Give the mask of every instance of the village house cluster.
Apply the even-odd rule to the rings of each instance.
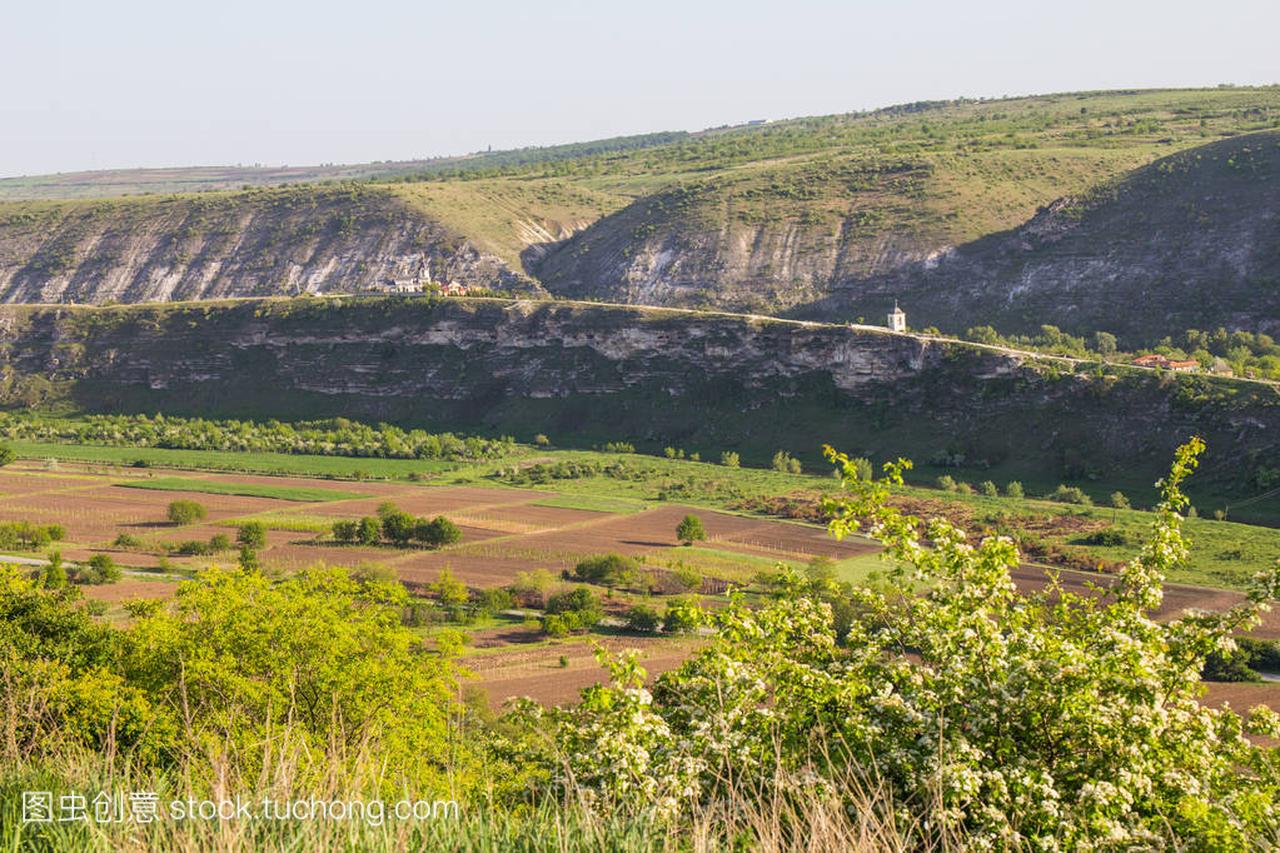
[[[1160,368],[1176,372],[1190,373],[1199,372],[1201,365],[1197,360],[1172,360],[1160,354],[1149,354],[1136,357],[1132,360],[1132,364],[1139,367]]]
[[[402,259],[392,268],[392,275],[382,280],[375,289],[386,293],[403,294],[421,294],[435,289],[442,295],[451,297],[468,295],[469,290],[468,286],[453,280],[441,282],[434,279],[431,272],[429,259],[424,255],[420,257]]]

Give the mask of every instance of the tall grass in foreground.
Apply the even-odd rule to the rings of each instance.
[[[544,800],[517,810],[485,803],[461,804],[456,815],[446,809],[424,820],[397,820],[389,815],[378,824],[366,818],[299,820],[173,820],[162,817],[150,823],[57,822],[49,824],[22,823],[21,800],[23,791],[50,791],[56,799],[68,793],[87,794],[89,815],[93,814],[92,798],[99,792],[155,792],[162,802],[236,796],[216,779],[184,779],[182,772],[162,775],[112,767],[101,755],[82,753],[23,767],[6,768],[0,778],[0,848],[10,851],[194,851],[319,850],[620,851],[726,851],[731,850],[802,851],[941,851],[961,848],[959,839],[942,837],[923,825],[895,825],[887,793],[880,788],[855,786],[837,796],[791,780],[763,790],[736,789],[725,799],[697,807],[690,817],[675,823],[635,814],[600,815],[576,802],[572,791],[564,801]],[[368,802],[377,795],[343,786],[301,791],[279,783],[270,790],[277,803],[298,800]],[[283,758],[271,772],[286,779],[292,770]]]

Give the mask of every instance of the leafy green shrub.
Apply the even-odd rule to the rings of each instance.
[[[635,453],[635,448],[633,444],[629,442],[619,441],[614,442],[608,442],[598,448],[601,452],[614,453],[624,453],[628,454]]]
[[[260,557],[257,549],[254,549],[246,545],[242,545],[239,550],[237,560],[239,568],[247,573],[257,573],[261,571],[262,567]]]
[[[255,549],[263,549],[267,543],[267,527],[262,521],[250,521],[238,525],[237,530],[236,540],[239,545]]]
[[[454,620],[458,618],[460,609],[470,601],[470,592],[466,585],[454,575],[447,566],[441,570],[438,580],[428,585],[428,589]]]
[[[782,580],[791,590],[756,607],[742,596],[712,615],[717,637],[679,669],[659,677],[651,694],[633,657],[611,663],[611,684],[586,690],[580,705],[546,713],[557,747],[546,763],[553,779],[585,787],[602,813],[639,808],[671,817],[710,799],[750,790],[799,774],[848,798],[869,781],[883,791],[894,826],[928,822],[972,848],[1117,849],[1247,849],[1265,845],[1280,832],[1280,772],[1269,747],[1251,742],[1249,735],[1280,736],[1280,715],[1262,706],[1245,718],[1200,703],[1200,675],[1206,656],[1231,634],[1257,624],[1262,603],[1280,594],[1280,563],[1261,579],[1247,601],[1224,613],[1162,623],[1152,617],[1162,601],[1162,577],[1186,555],[1178,514],[1187,504],[1180,487],[1204,446],[1196,439],[1179,450],[1163,489],[1149,545],[1122,572],[1106,600],[1057,588],[1023,596],[1010,578],[1022,559],[1010,539],[995,536],[974,542],[944,518],[922,522],[885,504],[892,486],[901,485],[905,463],[891,465],[885,482],[864,483],[845,456],[829,451],[852,497],[826,501],[837,537],[863,527],[881,541],[893,561],[883,588],[853,587],[847,643],[838,644],[830,606],[793,573]],[[920,548],[922,526],[930,548]],[[553,763],[568,758],[562,774]]]
[[[516,604],[515,597],[510,590],[503,588],[489,588],[480,591],[476,597],[476,604],[481,611],[490,614],[499,613],[514,608]]]
[[[593,556],[579,561],[570,575],[573,579],[610,586],[626,585],[635,581],[639,572],[639,565],[635,559],[615,553]]]
[[[1101,530],[1086,537],[1085,541],[1087,544],[1100,546],[1113,547],[1123,546],[1128,544],[1128,538],[1123,531],[1113,527]]]
[[[1258,672],[1250,667],[1248,655],[1238,649],[1231,651],[1214,651],[1209,653],[1204,662],[1200,676],[1206,681],[1223,682],[1260,682],[1262,679]]]
[[[179,526],[192,524],[207,517],[207,510],[203,505],[196,501],[188,499],[179,499],[171,502],[167,509],[167,520],[173,524]]]
[[[738,453],[731,451],[723,451],[720,456],[720,464],[726,467],[732,468],[736,468],[740,467],[740,458]]]
[[[380,544],[382,533],[382,523],[378,518],[367,516],[360,519],[357,525],[357,540],[359,544],[370,546]]]
[[[576,620],[560,614],[547,614],[541,622],[541,631],[549,637],[558,638],[565,637],[578,627]]]
[[[1025,497],[1025,492],[1022,483],[1018,481],[1010,481],[1006,486],[1005,491],[1005,495],[1010,498],[1017,499],[1021,499]]]
[[[798,474],[802,472],[802,467],[800,462],[785,451],[779,450],[774,455],[771,462],[771,466],[773,470],[786,473]]]
[[[389,502],[378,507],[378,516],[380,520],[382,536],[393,544],[400,546],[406,546],[414,537],[417,520],[414,516],[399,509]]]
[[[215,552],[223,552],[231,549],[232,543],[230,538],[227,534],[219,533],[212,536],[209,543],[211,549]]]
[[[401,624],[407,627],[418,628],[441,623],[444,614],[434,602],[414,601],[403,606],[401,610]]]
[[[356,520],[340,520],[333,523],[331,529],[332,534],[335,540],[341,543],[348,544],[353,544],[359,541],[360,537],[360,522]]]
[[[598,597],[589,589],[585,587],[577,587],[554,594],[550,597],[545,608],[548,613],[557,614],[576,611],[581,612],[592,612],[602,614]]]
[[[626,625],[629,630],[646,633],[651,633],[657,631],[661,625],[662,619],[656,609],[644,604],[636,604],[626,612]]]
[[[950,475],[942,475],[935,479],[935,485],[938,489],[949,492],[955,492],[957,487],[957,481]]]
[[[60,541],[65,537],[65,531],[61,524],[41,525],[26,521],[16,521],[14,522],[0,522],[0,548],[12,550],[36,550],[45,548],[53,542]]]
[[[603,616],[603,610],[597,597],[587,587],[578,587],[551,596],[547,601],[546,615],[543,620],[543,631],[551,636],[560,636],[577,631],[591,629]]]
[[[94,554],[77,573],[77,581],[94,585],[112,583],[119,580],[122,576],[122,570],[108,554]]]
[[[16,460],[17,456],[15,451],[7,444],[0,444],[0,467],[7,466]]]
[[[990,480],[986,480],[981,483],[978,488],[979,492],[984,496],[989,497],[998,497],[1000,493],[998,488],[994,482]]]
[[[113,547],[128,549],[142,547],[143,543],[139,537],[125,532],[120,532],[113,541]]]
[[[209,542],[198,540],[189,540],[177,544],[172,547],[171,552],[183,556],[206,556],[211,555],[216,552]]]
[[[70,420],[29,417],[11,417],[4,426],[8,437],[41,442],[77,443],[121,447],[158,447],[171,449],[284,453],[348,457],[465,460],[495,459],[509,454],[515,447],[514,439],[508,436],[495,439],[446,433],[433,434],[420,430],[405,430],[389,424],[368,425],[344,418],[286,423],[274,420],[263,422],[137,415],[93,415],[83,419]],[[149,467],[148,461],[136,460],[135,467]]]
[[[438,516],[430,520],[416,519],[413,530],[413,537],[419,542],[429,547],[437,548],[456,543],[462,540],[462,530],[445,516]]]
[[[1094,502],[1083,490],[1078,487],[1059,484],[1055,490],[1047,495],[1046,499],[1058,502],[1078,505],[1091,506]]]
[[[702,587],[703,575],[695,568],[683,562],[677,562],[671,569],[672,576],[682,589],[695,593]]]
[[[1280,675],[1280,641],[1238,637],[1233,640],[1234,649],[1219,649],[1210,653],[1205,661],[1202,676],[1205,680],[1231,682],[1257,682],[1262,680],[1259,671]]]
[[[665,612],[662,626],[664,631],[677,634],[693,632],[706,623],[705,615],[695,599],[688,597],[679,597],[672,600],[668,605]]]
[[[41,579],[45,588],[59,588],[67,586],[69,579],[63,559],[59,551],[52,551],[48,557],[48,562],[41,571]]]
[[[555,583],[555,577],[548,569],[541,568],[528,571],[520,571],[516,573],[515,579],[509,588],[515,597],[525,606],[533,606],[544,607],[546,602],[547,594]]]
[[[1242,652],[1248,655],[1249,665],[1269,673],[1280,673],[1280,640],[1263,640],[1251,638],[1237,638],[1235,642]]]

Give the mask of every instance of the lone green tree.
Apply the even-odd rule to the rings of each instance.
[[[266,546],[266,536],[267,530],[265,524],[259,521],[252,521],[241,524],[237,529],[237,544],[258,550]]]
[[[697,515],[689,514],[677,525],[676,534],[679,541],[687,547],[696,541],[702,541],[706,539],[706,533],[701,519]]]
[[[1095,332],[1094,339],[1095,350],[1105,357],[1113,355],[1117,352],[1117,340],[1115,335],[1104,331]]]
[[[170,522],[178,526],[191,524],[203,519],[207,516],[207,509],[201,504],[191,499],[179,499],[171,502],[167,509],[167,517]]]
[[[67,572],[60,551],[54,550],[49,553],[48,562],[41,574],[45,586],[51,588],[65,587],[68,582]]]
[[[449,609],[458,608],[468,603],[470,597],[468,587],[454,575],[447,566],[441,570],[438,580],[429,585],[429,589],[438,599],[443,607]]]
[[[120,568],[108,554],[95,554],[86,563],[83,576],[87,583],[97,585],[112,583],[118,580],[123,576]]]

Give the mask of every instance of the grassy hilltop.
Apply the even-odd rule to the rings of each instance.
[[[1180,246],[1183,233],[1201,228],[1223,235],[1225,258],[1267,243],[1275,194],[1266,192],[1280,111],[1280,88],[1071,93],[1010,99],[915,103],[869,112],[444,159],[307,173],[307,180],[371,180],[348,201],[331,189],[305,185],[271,201],[286,219],[343,224],[332,236],[332,254],[365,263],[338,273],[292,226],[257,217],[233,256],[215,258],[191,237],[190,218],[172,210],[196,202],[252,212],[261,196],[248,191],[141,196],[129,204],[18,202],[0,206],[0,287],[9,301],[91,301],[172,298],[137,283],[171,279],[182,298],[366,287],[426,260],[434,274],[485,286],[534,279],[553,294],[610,301],[774,311],[797,309],[838,293],[812,312],[839,317],[876,317],[895,294],[909,294],[912,322],[944,324],[997,314],[1024,262],[1006,252],[990,264],[933,267],[958,247],[972,247],[1033,224],[1039,211],[1056,202],[1058,228],[1072,212],[1105,224],[1073,241],[1071,254],[1086,270],[1042,266],[1034,308],[995,316],[1012,331],[1062,320],[1075,333],[1091,332],[1106,317],[1071,314],[1070,307],[1118,291],[1123,302],[1144,296],[1154,279],[1188,310],[1153,314],[1123,330],[1135,345],[1187,329],[1225,325],[1265,331],[1274,318],[1235,292],[1272,292],[1266,256],[1237,268],[1192,256],[1179,265],[1186,281],[1168,280],[1140,256],[1089,274],[1089,258],[1106,258],[1110,239]],[[1217,179],[1252,180],[1255,191],[1239,209],[1189,210],[1175,232],[1107,207],[1108,192],[1156,162],[1229,139],[1236,154],[1206,156],[1224,164],[1221,170],[1189,169],[1202,155],[1167,162],[1185,167],[1155,172],[1173,186],[1170,206],[1179,211],[1178,187],[1190,195],[1231,191]],[[93,185],[117,193],[203,186],[199,182],[139,171],[133,184],[124,172],[101,184],[75,176],[0,181],[0,197],[60,197]],[[1219,282],[1237,296],[1204,303],[1193,294]],[[961,316],[936,297],[958,290],[968,294]],[[387,229],[387,210],[410,240],[375,240]],[[1243,147],[1260,171],[1229,170]],[[459,245],[472,250],[485,264],[451,262]],[[151,243],[130,242],[121,232],[154,234]],[[260,174],[262,183],[296,177]]]

